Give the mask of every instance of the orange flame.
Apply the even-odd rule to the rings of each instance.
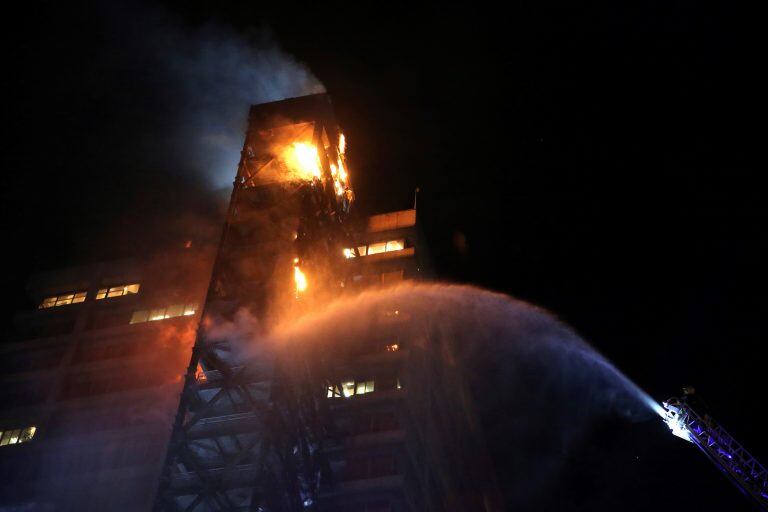
[[[301,142],[294,142],[283,152],[283,158],[286,164],[293,174],[300,179],[305,180],[311,180],[315,177],[319,178],[321,176],[320,165],[317,149],[314,145]]]
[[[339,158],[338,163],[338,170],[340,179],[342,183],[346,184],[347,182],[347,178],[348,176],[343,164],[341,158]]]
[[[299,258],[294,258],[294,278],[296,289],[296,297],[298,298],[300,294],[304,292],[307,288],[307,280],[305,275],[302,271],[299,266]]]

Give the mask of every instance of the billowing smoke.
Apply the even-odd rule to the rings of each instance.
[[[242,326],[246,315],[239,315],[236,321],[218,330],[218,334],[228,333],[239,343],[252,343],[255,358],[262,357],[265,344],[289,359],[314,350],[316,362],[326,354],[343,354],[364,342],[375,341],[383,335],[384,315],[396,315],[405,320],[395,339],[413,353],[423,353],[438,366],[440,389],[466,390],[466,399],[456,398],[456,407],[466,407],[465,416],[480,422],[489,454],[497,466],[499,482],[510,508],[534,507],[541,495],[556,479],[566,464],[568,455],[594,427],[604,421],[632,422],[653,417],[651,399],[571,329],[547,312],[507,296],[464,286],[428,285],[405,285],[393,289],[366,292],[356,297],[341,300],[298,320],[287,321],[266,337],[262,333],[249,339],[232,331],[259,332],[258,325]],[[405,371],[401,381],[417,395],[430,369],[423,366]]]
[[[323,91],[323,86],[304,65],[282,50],[267,28],[247,32],[212,22],[193,23],[162,8],[127,2],[104,2],[82,22],[80,39],[71,36],[62,26],[62,47],[41,49],[46,60],[71,61],[71,72],[55,77],[48,88],[56,106],[54,118],[65,119],[64,128],[53,131],[46,151],[58,157],[48,164],[56,169],[52,198],[70,193],[84,199],[76,203],[76,210],[63,213],[57,228],[72,246],[72,263],[82,263],[84,255],[95,261],[120,257],[126,254],[154,252],[168,244],[179,246],[179,240],[195,239],[196,244],[217,242],[243,143],[250,105]],[[41,205],[58,204],[53,199]]]
[[[306,67],[282,50],[267,27],[250,33],[240,33],[230,27],[210,22],[194,26],[159,8],[111,7],[105,13],[110,44],[119,52],[111,52],[110,58],[117,58],[127,74],[125,79],[135,83],[142,95],[150,94],[150,105],[145,98],[134,98],[137,110],[149,107],[151,111],[142,113],[150,123],[143,139],[145,154],[162,156],[164,161],[156,162],[166,167],[202,174],[211,186],[219,188],[231,186],[242,145],[249,105],[321,92],[325,89]]]

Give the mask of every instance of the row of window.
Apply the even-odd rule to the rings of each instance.
[[[327,398],[339,398],[341,397],[348,398],[352,396],[370,393],[375,391],[375,380],[349,380],[340,383],[339,385],[332,385],[327,387]],[[402,389],[399,379],[391,378],[385,378],[383,384],[379,387],[383,390],[392,389]]]
[[[346,398],[356,395],[360,395],[373,392],[375,388],[375,384],[373,380],[369,380],[365,381],[346,381],[341,383],[340,385],[328,386],[327,391],[327,398],[342,397],[342,396]]]
[[[37,309],[43,309],[84,302],[87,297],[87,291],[82,291],[52,296],[44,298]],[[96,294],[96,300],[99,300],[133,294],[139,293],[140,283],[129,284],[99,289]]]
[[[32,440],[36,432],[37,429],[34,425],[23,429],[19,429],[0,431],[0,446],[3,446],[28,442]]]
[[[371,244],[358,246],[357,250],[360,256],[367,256],[387,252],[391,252],[403,250],[405,247],[405,239],[397,239],[399,240],[394,240],[372,243]],[[343,253],[346,258],[351,258],[356,257],[355,251],[350,248],[344,248]]]
[[[144,310],[135,311],[132,315],[130,322],[130,324],[141,323],[151,321],[156,321],[183,316],[191,316],[195,314],[198,306],[197,303],[190,303],[186,304],[178,304],[156,309]]]
[[[98,289],[96,296],[96,300],[101,300],[106,298],[110,298],[122,296],[132,294],[136,294],[139,292],[140,284],[136,283],[133,284],[123,285],[106,288]]]
[[[38,309],[43,309],[60,306],[84,302],[86,298],[87,292],[83,291],[84,292],[78,292],[48,297],[44,298],[38,307]]]

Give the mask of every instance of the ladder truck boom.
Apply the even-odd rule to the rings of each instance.
[[[670,398],[662,403],[665,410],[665,421],[673,434],[694,444],[749,498],[755,503],[760,510],[768,511],[768,471],[740,444],[708,414],[706,407],[691,388],[683,388],[683,396]]]

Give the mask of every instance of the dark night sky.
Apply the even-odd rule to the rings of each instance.
[[[397,7],[388,3],[301,7],[297,3],[221,2],[206,7],[203,2],[171,2],[160,11],[143,7],[44,5],[5,22],[2,220],[6,251],[5,300],[14,305],[29,271],[119,254],[159,220],[183,212],[205,217],[216,211],[210,188],[199,175],[185,175],[172,146],[154,160],[136,155],[152,145],[146,138],[172,124],[166,103],[180,105],[172,76],[158,73],[144,34],[157,30],[157,11],[191,34],[212,23],[244,35],[268,27],[284,50],[308,66],[332,95],[339,119],[350,140],[350,156],[359,202],[372,212],[409,206],[415,186],[420,186],[419,207],[435,269],[441,279],[472,283],[518,296],[554,311],[659,400],[677,392],[683,384],[695,384],[713,408],[715,416],[765,462],[768,450],[759,419],[765,406],[763,349],[768,277],[764,239],[767,210],[760,181],[765,89],[757,14],[731,7],[711,8],[692,1],[598,2],[586,6],[564,1],[514,2],[497,9],[482,4]],[[603,430],[579,449],[544,510],[638,510],[661,509],[749,510],[739,496],[701,455],[654,424]],[[464,237],[465,251],[455,242]]]

